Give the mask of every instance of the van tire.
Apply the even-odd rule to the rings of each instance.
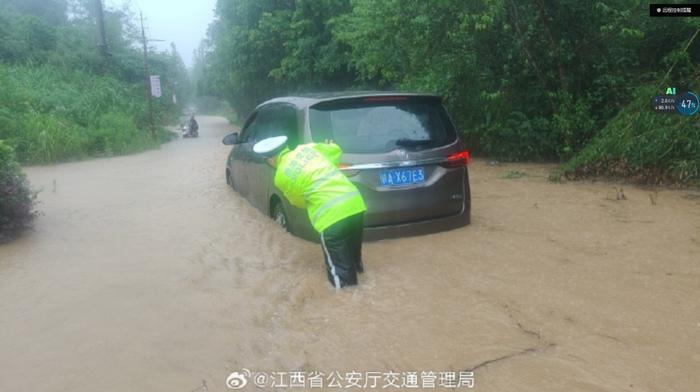
[[[271,215],[272,219],[286,231],[291,232],[289,225],[289,221],[283,203],[279,200],[273,200],[273,203],[271,211]]]

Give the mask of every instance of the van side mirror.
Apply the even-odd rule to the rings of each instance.
[[[239,144],[238,132],[234,132],[227,135],[223,138],[222,143],[225,145],[232,145]]]

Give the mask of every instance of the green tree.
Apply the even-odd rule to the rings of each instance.
[[[648,5],[640,0],[615,0],[584,2],[573,0],[435,0],[431,1],[411,0],[218,1],[216,22],[211,25],[197,65],[199,91],[227,99],[243,114],[268,97],[299,92],[363,87],[436,93],[442,95],[471,150],[505,159],[566,161],[584,149],[620,113],[636,100],[640,86],[660,85],[673,81],[681,87],[693,86],[700,49],[698,42],[687,44],[700,23],[691,19],[649,18]]]

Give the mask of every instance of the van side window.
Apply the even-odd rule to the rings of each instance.
[[[240,136],[240,141],[245,144],[251,136],[251,135],[255,133],[255,129],[257,128],[257,123],[258,113],[257,111],[252,113],[250,117],[247,120],[244,126]]]
[[[282,104],[269,107],[264,114],[265,119],[261,123],[254,137],[256,141],[262,140],[270,137],[279,136],[287,136],[295,145],[298,135],[298,125],[297,112],[295,108],[291,106]]]

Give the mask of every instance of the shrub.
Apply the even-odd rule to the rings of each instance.
[[[155,141],[147,130],[147,104],[141,86],[133,86],[108,76],[93,75],[79,70],[68,70],[50,65],[32,67],[0,64],[0,83],[4,87],[0,91],[0,138],[13,147],[18,161],[22,163],[51,163],[79,159],[91,156],[108,156],[138,152],[157,147],[162,142],[168,140],[160,130]],[[156,111],[158,116],[167,114],[164,109]],[[166,119],[157,118],[157,123],[162,124]]]
[[[604,127],[602,131],[563,167],[567,176],[575,178],[600,175],[631,178],[635,182],[653,184],[668,183],[691,184],[700,180],[700,125],[695,117],[684,117],[679,115],[656,113],[649,108],[650,98],[659,93],[654,86],[642,86],[637,89],[634,100]]]
[[[28,182],[15,158],[13,149],[0,140],[0,243],[1,243],[13,238],[23,230],[29,227],[35,215],[34,209],[35,193],[30,190]]]

